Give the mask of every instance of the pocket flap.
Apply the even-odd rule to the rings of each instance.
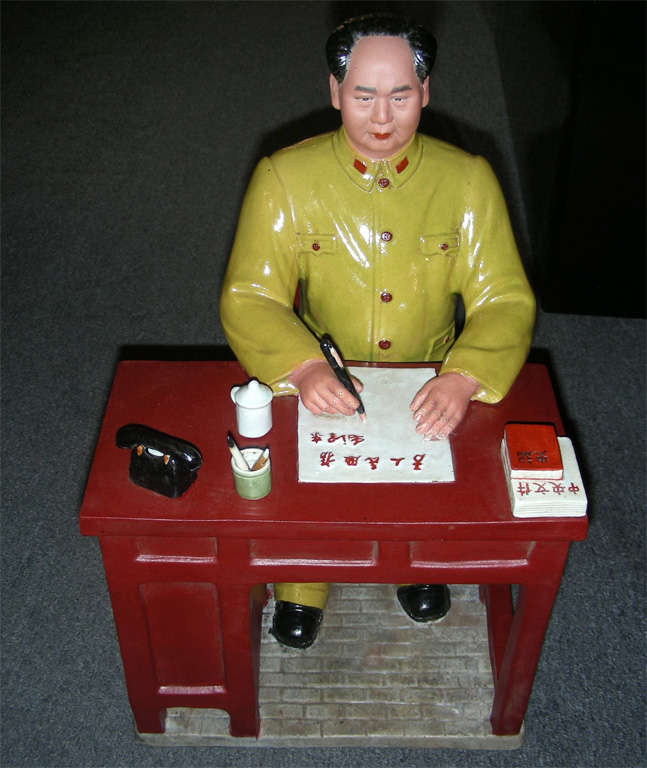
[[[454,232],[445,232],[447,233],[429,234],[421,236],[421,252],[427,255],[454,255],[458,249],[460,242],[458,233]]]
[[[299,253],[308,253],[314,255],[322,255],[334,253],[336,239],[334,235],[320,234],[307,234],[297,234],[297,241]]]

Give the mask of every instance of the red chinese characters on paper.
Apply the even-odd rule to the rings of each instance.
[[[357,434],[337,434],[333,432],[329,433],[326,438],[319,432],[313,432],[311,435],[311,442],[316,444],[326,439],[328,443],[340,442],[344,444],[348,443],[356,447],[360,443],[365,441],[365,436]]]
[[[358,467],[363,465],[367,465],[371,471],[379,471],[381,465],[382,457],[378,456],[366,456],[351,454],[344,454],[339,456],[340,461],[343,460],[343,465],[350,467]],[[419,471],[423,469],[423,465],[426,454],[417,454],[412,457],[389,457],[387,466],[399,467],[412,469],[414,471]],[[319,455],[320,467],[330,467],[335,463],[337,456],[333,451],[322,451]],[[313,438],[313,442],[320,442],[317,440]]]
[[[326,451],[325,452],[321,452],[320,457],[321,467],[330,467],[335,461],[335,457],[332,451]]]
[[[418,454],[413,456],[413,467],[414,471],[418,471],[421,470],[422,466],[422,462],[425,456],[425,454]]]
[[[422,453],[411,456],[392,456],[388,457],[374,456],[366,456],[354,454],[335,453],[332,449],[319,453],[320,466],[330,468],[338,459],[341,466],[356,468],[364,466],[371,471],[379,471],[388,467],[397,468],[401,471],[422,471],[426,454]],[[310,441],[316,445],[324,442],[333,445],[335,449],[343,451],[344,446],[357,446],[366,441],[365,435],[353,433],[338,434],[334,432],[324,433],[317,431],[310,434]]]
[[[559,496],[566,494],[580,494],[580,487],[572,482],[566,487],[563,482],[549,480],[547,481],[519,481],[514,488],[519,496],[540,495],[555,494]]]

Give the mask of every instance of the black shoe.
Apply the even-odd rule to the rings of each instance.
[[[292,648],[306,649],[312,645],[317,636],[318,630],[323,618],[323,611],[315,607],[307,606],[286,601],[276,601],[272,627],[269,632],[281,643]]]
[[[444,585],[416,584],[399,587],[397,591],[397,597],[403,609],[415,622],[431,622],[438,621],[446,615],[450,607],[450,595],[448,587]]]

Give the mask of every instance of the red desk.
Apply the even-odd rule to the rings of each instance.
[[[301,484],[297,483],[296,398],[279,398],[273,403],[274,429],[264,438],[240,441],[240,445],[271,444],[273,483],[271,494],[258,502],[240,499],[234,491],[225,439],[226,431],[236,427],[229,389],[247,379],[237,362],[122,362],[117,369],[79,517],[82,534],[99,536],[120,644],[130,702],[140,732],[163,732],[166,707],[204,707],[228,710],[233,736],[259,735],[258,686],[261,615],[267,582],[461,583],[478,584],[487,609],[490,649],[495,691],[491,720],[493,734],[515,734],[522,724],[548,620],[571,541],[586,537],[587,518],[515,519],[511,514],[499,452],[504,424],[509,421],[553,422],[562,435],[563,430],[546,368],[526,364],[506,400],[494,406],[472,403],[467,417],[452,441],[455,483],[396,485]],[[204,464],[194,485],[180,499],[170,500],[128,482],[129,451],[115,447],[116,429],[129,422],[143,423],[195,443],[203,452]],[[512,604],[510,584],[519,584],[516,609]]]

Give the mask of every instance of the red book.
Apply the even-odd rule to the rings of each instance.
[[[506,459],[509,466],[509,473],[512,478],[536,478],[561,479],[563,475],[563,463],[555,429],[552,424],[531,424],[511,423],[506,425],[505,432]]]

